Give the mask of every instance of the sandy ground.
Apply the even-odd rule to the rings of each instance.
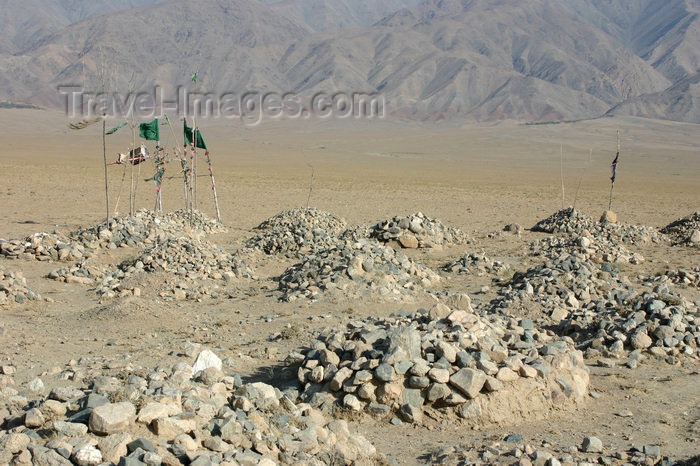
[[[238,123],[206,122],[201,126],[212,153],[223,220],[230,233],[215,235],[211,240],[231,250],[238,248],[254,226],[277,212],[306,204],[312,163],[315,173],[311,205],[344,217],[350,224],[372,224],[389,217],[421,211],[469,233],[476,241],[470,250],[485,251],[491,258],[507,260],[517,270],[527,269],[526,247],[540,235],[527,231],[521,237],[492,235],[513,221],[527,227],[561,208],[560,149],[563,145],[566,205],[573,204],[578,184],[577,208],[597,217],[608,205],[610,166],[620,128],[623,153],[615,188],[614,207],[622,221],[660,227],[700,208],[700,132],[697,125],[634,119],[602,119],[588,122],[530,126],[510,122],[464,127],[403,126],[396,123],[268,123],[248,129]],[[366,315],[385,315],[400,309],[413,310],[426,303],[344,302],[278,303],[274,279],[292,262],[273,259],[260,264],[260,282],[238,283],[229,289],[232,299],[194,303],[163,303],[149,287],[157,288],[167,277],[149,277],[144,296],[101,303],[86,287],[49,281],[43,276],[62,265],[0,259],[0,267],[23,270],[31,287],[55,301],[0,308],[0,363],[12,362],[26,379],[85,355],[121,356],[146,364],[172,359],[168,354],[192,340],[213,348],[222,357],[233,357],[237,363],[234,369],[249,379],[277,380],[284,376],[277,366],[293,348],[307,341],[311,331]],[[405,464],[420,464],[429,452],[447,445],[484,445],[511,432],[521,433],[530,444],[578,445],[585,435],[597,434],[607,446],[623,449],[650,443],[662,444],[662,452],[679,460],[700,454],[700,379],[697,363],[674,366],[652,360],[635,370],[592,367],[591,387],[603,395],[571,411],[554,413],[550,418],[508,426],[492,426],[476,431],[432,421],[421,427],[392,426],[366,419],[353,422],[384,454],[392,454]],[[104,220],[105,210],[100,125],[77,132],[67,130],[65,116],[41,111],[1,110],[0,126],[6,129],[0,161],[0,238],[15,238],[39,231],[68,231]],[[637,273],[649,275],[669,267],[700,265],[698,249],[661,247],[636,248],[648,259]],[[119,213],[128,211],[129,171],[122,186],[123,167],[109,167],[111,210],[121,190]],[[477,292],[489,280],[471,276],[446,281],[446,290],[470,292],[476,301],[490,298]],[[139,177],[137,208],[153,208],[154,188],[142,180],[152,175],[153,166],[144,164]],[[182,207],[182,184],[179,177],[167,181],[163,193],[166,211]],[[436,253],[418,251],[413,255],[433,267],[464,254],[466,246]],[[108,160],[127,149],[131,136],[127,127],[108,140]],[[199,178],[199,209],[214,214],[208,178]],[[285,328],[295,329],[293,338],[269,343],[268,336]],[[116,263],[134,251],[101,252],[103,261]],[[697,290],[679,290],[694,300],[700,300]],[[635,415],[626,419],[616,415],[627,408]],[[177,176],[175,164],[168,165],[166,175]]]

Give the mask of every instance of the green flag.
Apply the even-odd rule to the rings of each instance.
[[[158,120],[156,119],[149,123],[144,123],[140,124],[140,137],[147,140],[152,140],[159,141],[159,129]]]
[[[188,146],[192,144],[192,140],[193,132],[192,128],[188,127],[186,121],[184,121],[184,134],[185,144]],[[197,138],[196,147],[201,149],[208,150],[205,142],[201,134],[201,131],[197,129],[196,134]]]
[[[192,76],[191,78],[192,82],[196,83],[198,78],[198,72],[195,72]]]
[[[104,134],[109,135],[111,135],[115,133],[120,129],[127,125],[127,124],[125,121],[117,126],[111,129]]]

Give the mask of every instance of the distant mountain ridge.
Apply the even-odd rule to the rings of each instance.
[[[162,2],[166,0],[92,0],[88,1],[80,0],[6,0],[0,10],[0,19],[4,29],[0,34],[0,53],[19,53],[35,45],[44,39],[68,26],[98,14],[114,12]]]
[[[427,121],[451,120],[480,121],[507,119],[534,121],[593,118],[605,115],[632,115],[700,123],[700,103],[697,96],[700,67],[700,0],[423,0],[266,0],[201,0],[197,2],[144,0],[100,1],[68,18],[64,13],[78,0],[26,0],[46,7],[24,21],[35,29],[36,42],[11,30],[0,33],[0,100],[21,101],[44,105],[58,105],[56,86],[63,84],[97,83],[102,56],[108,57],[111,90],[148,89],[157,84],[169,89],[184,83],[193,69],[199,68],[205,89],[221,92],[271,91],[310,94],[318,91],[380,92],[385,96],[389,117]]]

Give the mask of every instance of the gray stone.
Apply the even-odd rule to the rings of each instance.
[[[64,421],[53,421],[53,430],[59,435],[70,437],[78,437],[86,435],[89,427],[84,424],[76,423],[72,423]]]
[[[96,407],[91,413],[89,421],[89,427],[92,432],[102,435],[108,435],[126,430],[134,421],[136,417],[136,411],[134,405],[129,402],[119,402],[121,403],[108,404]]]
[[[469,398],[475,398],[479,393],[483,387],[486,381],[486,374],[480,370],[468,368],[464,368],[453,374],[450,378],[449,383]]]
[[[394,368],[390,365],[385,363],[381,363],[375,370],[375,375],[377,379],[383,382],[390,382],[393,378],[395,374]]]
[[[397,348],[401,348],[406,352],[408,361],[421,357],[421,339],[420,334],[417,330],[410,328],[404,327],[392,331],[388,333],[389,345],[389,352]]]
[[[423,412],[421,407],[417,407],[409,404],[404,404],[401,408],[400,413],[404,420],[408,422],[415,423],[421,423],[423,416]]]
[[[582,443],[581,450],[588,453],[599,453],[603,451],[603,446],[602,441],[598,438],[594,436],[584,438]]]
[[[408,404],[412,406],[419,407],[423,406],[424,402],[424,399],[421,393],[421,390],[408,388],[403,390],[402,396],[402,400],[404,404]]]
[[[137,438],[126,445],[128,453],[131,453],[137,449],[141,449],[147,452],[156,452],[155,448],[151,441],[147,439],[143,438]]]
[[[447,385],[443,383],[433,383],[427,391],[426,394],[426,400],[430,402],[434,402],[445,398],[450,395],[451,391]]]

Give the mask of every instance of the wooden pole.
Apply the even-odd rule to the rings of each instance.
[[[563,144],[560,144],[560,175],[561,181],[562,203],[562,209],[566,208],[565,207],[565,189],[564,182],[563,161]]]
[[[106,153],[106,115],[103,113],[102,130],[103,158],[104,162],[104,172],[105,188],[106,210],[106,224],[109,228],[110,218],[109,198],[108,183],[108,173]]]
[[[184,195],[185,211],[188,207],[188,176],[186,168],[187,167],[186,158],[186,152],[181,154],[179,148],[176,135],[167,114],[166,113],[165,118],[174,140],[176,152],[180,158],[182,168],[184,175],[184,186],[183,184],[184,191]]]
[[[315,171],[313,166],[309,163],[306,164],[311,168],[312,171],[308,195],[307,200],[307,205],[306,207],[308,211],[310,204],[310,199],[312,194],[314,178],[315,178]]]
[[[209,152],[210,151],[206,151],[205,154],[207,158],[208,168],[210,175],[215,206],[217,218],[218,221],[221,222],[221,218],[218,200],[218,194],[217,196],[216,186],[211,159]]]
[[[145,159],[145,149],[142,149],[143,145],[139,145],[139,156],[135,157],[138,162],[137,175],[134,188],[134,212],[135,214],[137,203],[137,193],[139,184],[139,180],[141,176],[140,172],[142,163]],[[143,161],[142,159],[143,156]]]
[[[121,181],[119,190],[115,206],[114,216],[118,216],[118,208],[120,201],[121,195],[123,188],[124,183],[126,174],[126,165],[124,165],[122,178]]]
[[[196,118],[197,110],[195,105],[193,105],[193,170],[192,174],[193,178],[193,204],[195,211],[197,208],[197,142],[197,122]],[[194,85],[194,89],[195,103],[197,98],[197,73],[195,73]]]
[[[130,174],[131,178],[130,183],[130,216],[134,216],[134,206],[135,202],[134,197],[134,167],[133,160],[129,162],[130,164]],[[135,156],[135,143],[136,139],[135,132],[135,124],[132,116],[131,128],[132,132],[132,145],[131,158],[133,159]]]
[[[620,133],[619,128],[617,131],[617,152],[614,164],[615,166],[612,170],[616,170],[616,165],[618,164],[620,160],[619,160],[621,152]],[[609,198],[609,205],[608,210],[612,210],[613,193],[615,180],[615,176],[613,176],[611,182],[611,186]]]

